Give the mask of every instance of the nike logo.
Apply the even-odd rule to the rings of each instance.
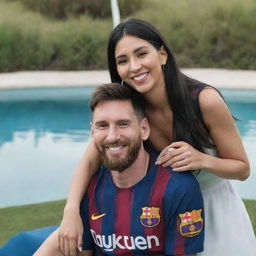
[[[101,218],[105,216],[107,214],[105,213],[104,213],[100,215],[96,215],[92,214],[91,218],[92,220],[96,220]]]

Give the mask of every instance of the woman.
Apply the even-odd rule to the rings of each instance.
[[[112,82],[118,82],[126,86],[131,86],[143,95],[146,101],[146,111],[151,130],[148,145],[151,150],[161,152],[158,158],[157,165],[170,166],[176,171],[186,171],[193,170],[200,184],[204,199],[206,219],[205,251],[200,255],[212,256],[217,255],[223,255],[227,256],[244,255],[251,256],[256,255],[255,237],[244,205],[228,179],[244,180],[250,175],[249,163],[238,132],[231,114],[219,92],[214,88],[201,82],[189,78],[180,71],[171,52],[158,31],[149,23],[135,19],[130,19],[116,26],[110,37],[108,47],[108,60],[109,70]],[[78,165],[73,179],[62,222],[59,233],[59,240],[61,249],[67,255],[73,251],[75,247],[81,247],[82,226],[79,211],[79,204],[91,177],[101,163],[92,142]]]

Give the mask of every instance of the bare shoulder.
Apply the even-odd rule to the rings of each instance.
[[[202,110],[204,109],[208,109],[208,108],[212,109],[212,108],[221,106],[226,105],[223,99],[219,93],[218,91],[213,88],[207,87],[200,92],[199,97],[199,103]]]
[[[199,102],[200,108],[205,122],[209,127],[211,123],[212,124],[216,122],[223,121],[229,119],[230,121],[233,120],[232,116],[224,100],[218,92],[214,89],[209,87],[210,88],[206,88],[200,92],[199,97]]]

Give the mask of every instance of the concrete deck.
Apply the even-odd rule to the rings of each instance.
[[[110,81],[108,71],[104,70],[100,71],[47,71],[25,72],[0,73],[0,90],[7,89],[12,89],[44,87],[61,87],[84,86],[93,86],[102,84]],[[182,71],[189,76],[219,88],[251,89],[256,90],[256,71],[251,71],[215,69],[183,69]]]

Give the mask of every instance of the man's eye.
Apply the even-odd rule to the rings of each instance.
[[[96,125],[96,129],[97,129],[101,130],[106,128],[108,126],[105,124],[99,124],[101,125]]]
[[[127,127],[129,125],[128,122],[122,122],[118,125],[121,127]]]

